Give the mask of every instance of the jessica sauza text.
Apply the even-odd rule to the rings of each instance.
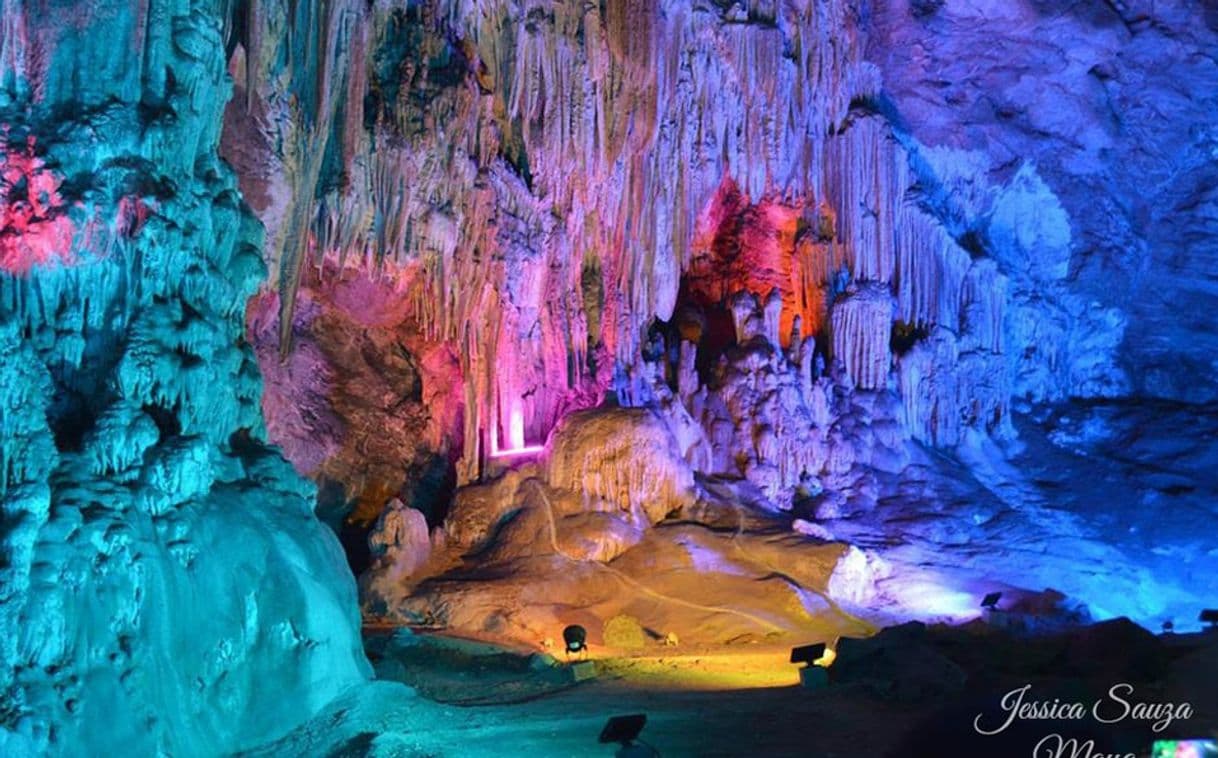
[[[1139,701],[1134,696],[1134,687],[1126,682],[1113,685],[1102,697],[1090,703],[1059,700],[1036,700],[1031,695],[1031,683],[1012,690],[1005,694],[1000,703],[1002,715],[994,716],[983,713],[976,716],[973,726],[977,733],[987,736],[1000,735],[1017,722],[1036,721],[1080,721],[1091,719],[1101,724],[1116,724],[1128,721],[1148,722],[1153,732],[1159,733],[1168,728],[1174,721],[1191,719],[1194,710],[1188,702],[1177,703]],[[1111,755],[1097,751],[1092,740],[1065,739],[1061,734],[1050,734],[1038,742],[1032,751],[1033,756],[1081,758],[1098,758]],[[1136,758],[1131,752],[1127,758]]]

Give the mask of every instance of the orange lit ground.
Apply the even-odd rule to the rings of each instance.
[[[595,658],[597,679],[572,685],[565,663],[547,672],[523,671],[504,660],[479,664],[476,660],[504,654],[475,642],[433,639],[401,673],[419,689],[416,697],[388,682],[377,683],[348,702],[336,704],[331,715],[274,746],[266,755],[309,754],[329,754],[343,743],[339,734],[351,733],[347,746],[374,732],[401,731],[391,739],[395,755],[591,757],[613,755],[613,747],[598,745],[595,738],[610,715],[643,712],[649,715],[644,737],[666,756],[834,756],[879,755],[869,751],[890,745],[922,715],[917,707],[877,703],[862,694],[844,698],[841,692],[813,692],[799,688],[797,668],[786,661],[790,649],[726,650]],[[881,726],[868,735],[866,752],[856,752],[860,724],[877,717]],[[455,646],[469,655],[449,655]]]
[[[793,756],[821,758],[1028,756],[1037,740],[1063,725],[1027,722],[996,738],[977,737],[971,726],[980,710],[997,713],[997,700],[1012,687],[1027,682],[1046,697],[1076,698],[1104,692],[1120,674],[1107,665],[1125,666],[1119,656],[1101,652],[1092,669],[1065,676],[1040,664],[1052,643],[1018,642],[960,632],[935,631],[940,651],[960,646],[962,633],[973,659],[999,662],[993,670],[973,669],[968,689],[954,695],[897,701],[881,698],[862,686],[841,684],[814,691],[795,686],[797,668],[786,663],[787,650],[774,647],[723,647],[595,658],[598,677],[575,685],[566,666],[542,667],[525,654],[480,642],[429,635],[402,635],[388,648],[389,634],[373,632],[368,646],[381,678],[410,682],[414,691],[394,681],[379,681],[355,689],[306,726],[252,755],[265,756],[323,755],[479,758],[483,756],[581,757],[613,756],[613,747],[599,745],[595,739],[608,716],[641,712],[649,717],[643,736],[667,758],[683,756]],[[1218,673],[1218,635],[1196,635],[1165,643],[1163,665],[1145,691],[1161,698],[1193,702],[1197,714],[1176,728],[1195,737],[1218,732],[1218,693],[1211,685]],[[1148,747],[1154,736],[1145,725],[1123,723],[1092,730],[1098,748],[1134,745]]]
[[[621,678],[643,689],[656,691],[713,692],[795,686],[800,682],[797,667],[789,663],[790,650],[786,648],[752,652],[734,652],[730,651],[630,657],[604,659],[596,663],[605,678]]]
[[[410,644],[397,644],[390,629],[370,630],[369,653],[380,677],[412,684],[430,698],[450,704],[494,704],[534,698],[567,689],[574,685],[566,667],[584,660],[594,664],[599,682],[617,682],[626,687],[655,692],[720,692],[794,686],[799,683],[798,667],[789,664],[790,646],[775,645],[701,646],[666,647],[658,644],[639,651],[592,649],[589,654],[569,659],[557,650],[554,657],[521,647],[510,648],[498,643],[429,634],[412,634]]]

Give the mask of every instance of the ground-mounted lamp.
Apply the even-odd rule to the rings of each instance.
[[[587,633],[584,627],[577,625],[569,625],[563,629],[563,636],[567,658],[569,662],[573,654],[580,659],[568,666],[568,670],[573,681],[577,683],[593,679],[598,675],[594,661],[583,660],[587,654]]]
[[[566,652],[568,659],[573,655],[586,655],[587,649],[587,633],[585,628],[579,625],[569,625],[563,629],[563,636]]]
[[[998,604],[1003,594],[1002,592],[991,592],[984,597],[981,603],[981,608],[986,611],[998,611]]]
[[[828,651],[825,642],[792,648],[790,659],[791,664],[804,664],[799,670],[801,686],[811,689],[821,689],[829,684],[827,665],[832,659],[832,651]]]
[[[1003,592],[995,591],[985,595],[980,603],[981,615],[987,622],[1000,628],[1006,628],[1010,626],[1013,621],[999,607],[999,603],[1003,596]]]
[[[631,714],[611,717],[605,725],[597,740],[602,744],[618,743],[620,747],[615,754],[616,758],[659,758],[659,753],[655,748],[640,740],[638,736],[646,724],[647,718],[645,714]]]
[[[1214,631],[1218,630],[1218,609],[1203,609],[1199,615],[1199,621],[1206,625],[1208,631]]]
[[[794,664],[801,663],[812,665],[817,661],[823,658],[827,647],[825,642],[792,648],[790,658],[790,663]]]

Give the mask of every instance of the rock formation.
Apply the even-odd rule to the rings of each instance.
[[[621,614],[691,640],[716,641],[788,632],[827,618],[825,630],[858,630],[851,606],[954,619],[982,581],[1016,581],[1001,563],[1009,533],[1062,537],[1026,575],[1038,579],[1077,560],[1108,560],[1012,474],[1019,418],[1043,419],[1047,403],[1147,396],[1193,402],[1214,401],[1215,189],[1216,14],[1185,0],[946,2],[562,0],[92,0],[70,3],[0,0],[0,715],[0,750],[218,754],[275,738],[369,675],[359,644],[356,587],[326,517],[350,544],[373,542],[362,602],[377,617],[529,640],[573,614]],[[935,550],[968,544],[969,583],[950,575]],[[1121,603],[1149,615],[1183,600],[1174,589]],[[1115,572],[1124,588],[1149,581],[1141,568]]]
[[[463,485],[493,473],[492,458],[505,448],[541,445],[563,415],[610,400],[630,407],[655,403],[650,336],[692,307],[701,323],[691,349],[667,334],[667,344],[690,351],[701,375],[746,334],[723,332],[733,298],[748,291],[767,302],[760,332],[786,349],[797,318],[802,338],[817,338],[802,360],[837,365],[856,391],[896,391],[906,409],[896,420],[916,439],[951,446],[960,426],[1008,436],[1009,396],[1026,387],[1010,375],[1031,372],[1024,354],[1043,337],[1026,327],[1038,318],[1009,294],[1007,243],[965,251],[975,219],[931,191],[947,182],[884,109],[883,80],[864,54],[870,24],[846,2],[784,3],[747,9],[622,2],[583,11],[562,3],[394,6],[336,3],[321,10],[251,2],[233,40],[230,68],[239,89],[226,114],[225,154],[238,169],[244,193],[267,226],[273,294],[257,320],[264,371],[277,353],[299,363],[334,319],[354,319],[368,304],[336,301],[333,291],[365,276],[387,282],[377,293],[396,313],[393,330],[417,335],[406,349],[417,366],[419,354],[444,351],[455,364],[420,370],[421,385],[459,392],[460,415],[441,425],[421,417],[412,427]],[[301,428],[311,450],[278,435],[300,470],[312,474],[350,445],[342,411],[302,394],[308,382],[289,382],[281,406],[316,407]],[[375,468],[336,463],[348,495],[364,503],[408,493],[409,483]],[[1078,393],[1077,376],[1040,373],[1029,392],[1040,399]],[[898,331],[919,367],[903,369],[891,350]],[[1058,309],[1060,293],[1032,283],[1022,292]],[[350,362],[332,349],[314,373],[319,379]],[[1075,361],[1069,339],[1052,344],[1054,366]],[[341,31],[325,42],[305,31],[326,24]],[[1029,166],[1008,190],[1039,179]],[[1045,189],[1045,208],[1060,208]]]
[[[253,745],[287,729],[371,672],[361,650],[354,586],[336,539],[311,515],[316,490],[266,444],[255,355],[243,338],[245,306],[265,274],[258,223],[243,207],[234,176],[216,154],[227,96],[223,4],[102,2],[44,5],[3,2],[0,168],[4,187],[0,293],[0,553],[0,753],[213,755]]]

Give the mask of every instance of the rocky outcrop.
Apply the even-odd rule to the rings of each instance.
[[[1211,310],[1215,295],[1215,130],[1213,126],[1218,67],[1210,53],[1218,42],[1218,20],[1210,7],[1182,0],[1073,3],[1066,8],[1044,2],[950,1],[936,4],[876,3],[866,56],[880,67],[892,117],[922,163],[939,178],[926,186],[959,221],[959,229],[998,259],[1010,281],[1015,319],[1009,326],[1010,348],[1027,356],[1017,364],[1015,392],[1033,398],[1110,396],[1128,392],[1193,401],[1211,401],[1218,393],[1211,362],[1218,345],[1208,324],[1186,314]]]
[[[246,301],[264,275],[259,224],[242,206],[235,179],[217,156],[222,111],[230,90],[225,74],[225,26],[222,4],[97,2],[61,4],[2,3],[0,45],[0,169],[3,240],[0,257],[0,754],[86,755],[109,753],[215,755],[254,745],[287,731],[370,672],[360,647],[355,589],[336,539],[311,515],[315,490],[266,444],[259,403],[260,383],[253,352],[242,338]]]
[[[542,445],[564,415],[608,401],[627,406],[672,405],[665,385],[683,350],[694,359],[679,372],[689,397],[721,356],[759,334],[780,349],[814,337],[801,358],[809,373],[840,363],[853,392],[895,392],[892,419],[916,440],[951,447],[965,428],[1008,437],[1011,395],[1025,402],[1126,391],[1129,382],[1113,361],[1127,318],[1075,292],[1066,277],[1071,252],[1068,214],[1033,166],[989,186],[990,205],[972,201],[965,184],[970,157],[920,143],[891,105],[886,82],[866,54],[875,19],[842,2],[784,3],[750,9],[624,2],[586,10],[559,3],[461,5],[439,1],[406,8],[345,2],[318,9],[264,0],[248,4],[229,58],[238,93],[226,115],[224,153],[238,169],[244,193],[268,228],[267,254],[274,288],[252,322],[264,372],[305,361],[310,380],[272,382],[281,398],[267,408],[272,419],[311,407],[308,420],[271,429],[301,470],[341,481],[366,521],[390,496],[412,497],[414,476],[394,473],[391,449],[401,440],[413,459],[449,465],[453,484],[468,484],[499,470],[491,459],[504,449]],[[333,300],[338,289],[369,278],[386,283],[362,291],[396,319],[371,350],[406,340],[431,412],[357,408],[312,384],[355,370],[341,343],[322,334],[351,307]],[[384,455],[354,456],[371,412],[392,416]],[[732,317],[733,302],[748,293],[764,304],[755,327]],[[657,362],[655,335],[675,322],[684,333],[663,338],[675,354]],[[311,26],[337,30],[325,43],[301,30]],[[800,420],[761,416],[762,425],[796,427]],[[727,444],[724,430],[703,424],[702,436]],[[423,365],[427,352],[452,356],[447,365]],[[778,477],[786,491],[808,466]],[[705,414],[686,404],[684,414],[700,422]]]

